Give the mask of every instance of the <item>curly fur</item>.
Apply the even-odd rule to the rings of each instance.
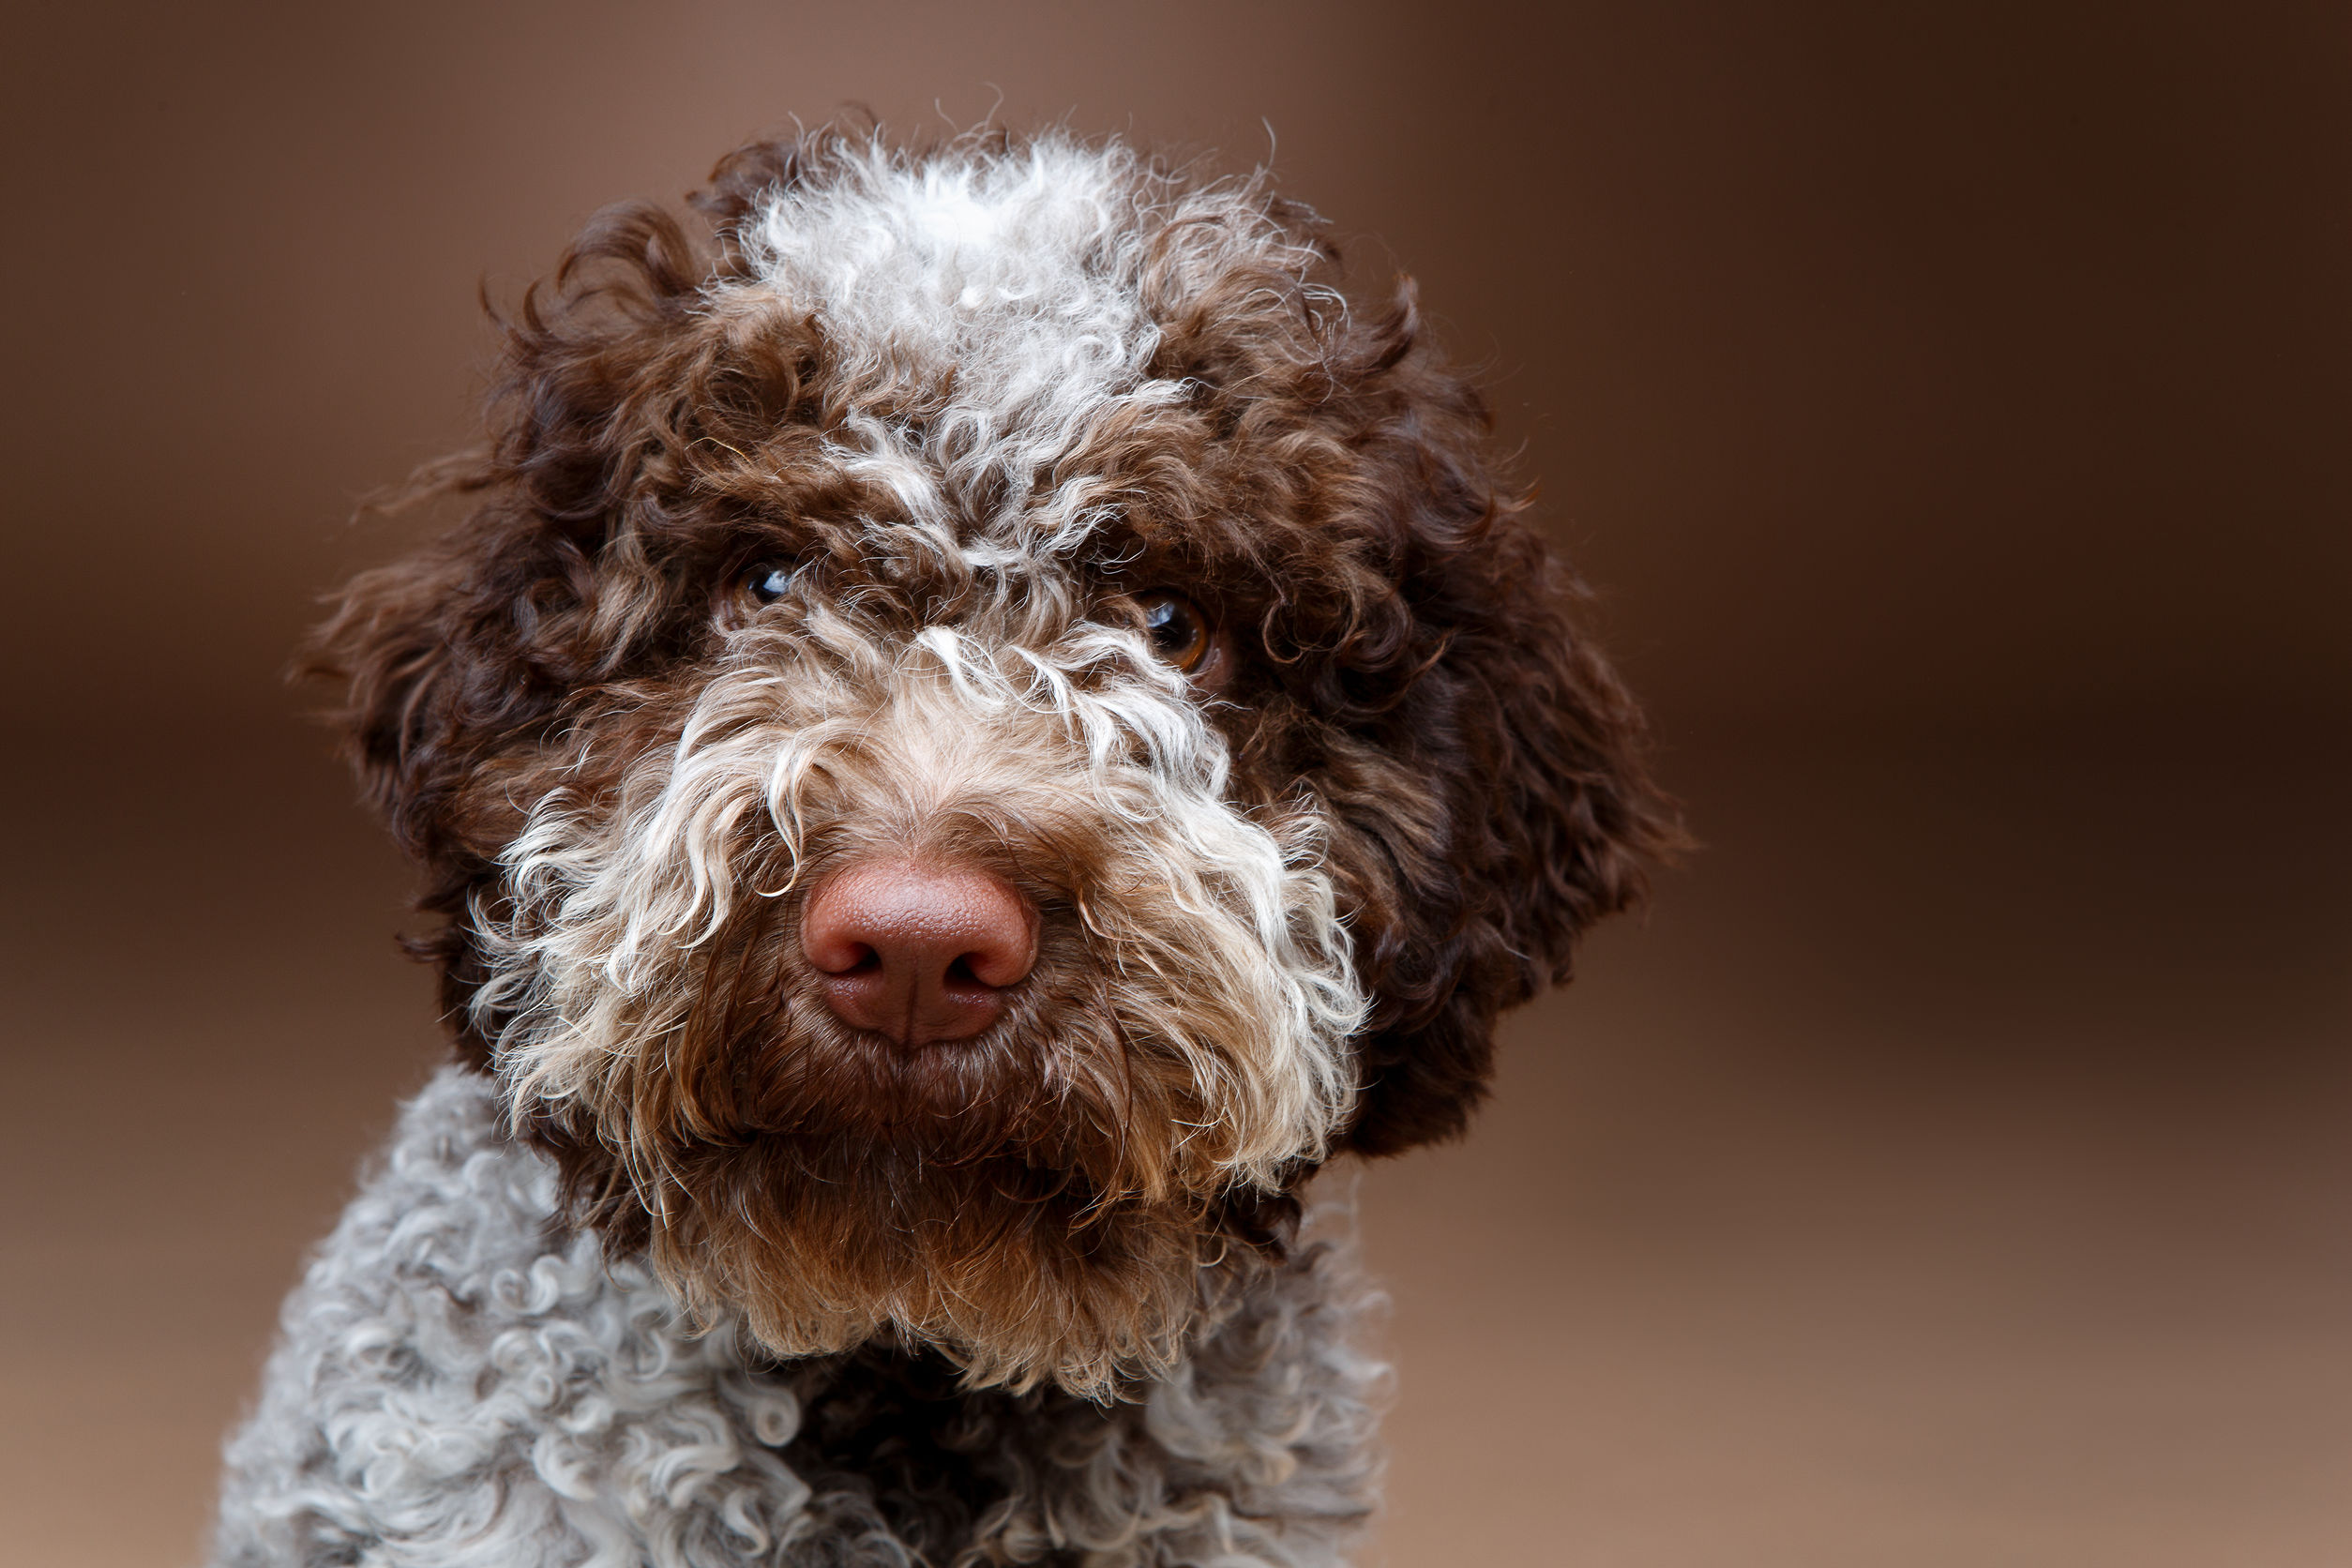
[[[475,915],[490,973],[472,1004],[493,1040],[515,1121],[609,1130],[635,1199],[652,1211],[654,1260],[690,1302],[740,1306],[764,1343],[789,1354],[845,1349],[888,1323],[993,1381],[1106,1389],[1127,1368],[1167,1369],[1201,1301],[1201,1213],[1238,1185],[1277,1193],[1286,1171],[1320,1157],[1349,1100],[1345,1043],[1362,1014],[1311,818],[1259,825],[1224,805],[1224,745],[1130,632],[1077,625],[1025,646],[988,639],[999,614],[926,629],[903,647],[820,597],[772,611],[732,635],[708,680],[601,792],[610,727],[583,719],[504,858],[509,900]],[[1000,864],[1048,912],[1048,947],[1007,1020],[955,1052],[909,1053],[842,1027],[824,1007],[778,903],[845,858],[897,848]],[[1023,1205],[1007,1228],[985,1190],[1032,1179],[991,1151],[1048,1147],[1071,1199]],[[753,1229],[725,1223],[747,1193],[796,1193],[790,1218]],[[764,1041],[757,1091],[718,1083],[747,1036]],[[628,698],[637,744],[663,702],[651,691]],[[899,1224],[870,1227],[881,1191]],[[1042,615],[1033,594],[1018,611],[1033,634]],[[1251,1258],[1216,1242],[1227,1274]]]
[[[692,222],[645,204],[603,213],[508,322],[487,445],[420,478],[418,492],[470,498],[466,520],[414,557],[354,580],[314,650],[369,793],[427,875],[428,938],[466,1072],[435,1084],[292,1304],[262,1410],[234,1449],[221,1549],[234,1561],[1325,1562],[1367,1500],[1370,1370],[1345,1349],[1352,1289],[1297,1231],[1299,1185],[1334,1153],[1384,1154],[1458,1131],[1485,1087],[1496,1016],[1566,973],[1578,932],[1639,896],[1642,861],[1676,833],[1643,770],[1638,714],[1573,616],[1580,595],[1487,455],[1485,407],[1423,339],[1410,281],[1379,311],[1348,305],[1316,216],[1254,178],[1206,180],[1110,143],[985,134],[921,149],[830,130],[745,148],[720,164]],[[894,856],[989,877],[1037,920],[1035,962],[979,1034],[915,1048],[837,1017],[799,941],[813,888]],[[1214,653],[1186,674],[1154,655],[1142,607],[1175,596],[1194,605]]]
[[[558,1173],[547,1159],[502,1136],[503,1109],[480,1075],[448,1068],[408,1107],[384,1158],[288,1302],[256,1414],[233,1443],[215,1560],[226,1568],[291,1563],[499,1568],[611,1563],[657,1568],[906,1568],[910,1563],[1151,1563],[1298,1568],[1337,1561],[1336,1545],[1367,1510],[1374,1473],[1369,1440],[1386,1373],[1349,1343],[1366,1298],[1336,1251],[1309,1245],[1260,1282],[1231,1319],[1140,1401],[1105,1408],[1061,1395],[963,1396],[948,1372],[883,1347],[854,1356],[776,1362],[725,1319],[695,1333],[648,1269],[559,1224]]]

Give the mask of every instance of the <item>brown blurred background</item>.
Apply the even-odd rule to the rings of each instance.
[[[1516,1020],[1498,1101],[1470,1143],[1333,1177],[1395,1294],[1392,1506],[1368,1563],[1684,1566],[2333,1564],[2352,1560],[2352,10],[2235,5],[1385,7],[1197,2],[1181,6],[471,6],[20,8],[5,27],[7,554],[5,1074],[0,1117],[0,1558],[56,1567],[190,1561],[204,1530],[216,1440],[249,1392],[278,1301],[404,1091],[437,1060],[427,985],[390,948],[406,879],[277,677],[321,590],[402,546],[412,524],[345,524],[358,495],[463,440],[489,341],[474,292],[511,296],[606,200],[679,194],[747,133],[862,101],[897,126],[1051,120],[1258,162],[1335,219],[1362,286],[1409,264],[1459,355],[1476,361],[1659,726],[1662,768],[1709,847],[1662,884],[1651,918],[1595,940],[1579,984]]]

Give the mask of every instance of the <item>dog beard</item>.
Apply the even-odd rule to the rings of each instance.
[[[669,721],[656,693],[625,693],[609,723],[588,714],[505,857],[509,903],[474,912],[491,973],[475,1000],[519,1122],[558,1151],[590,1214],[620,1236],[641,1224],[645,1250],[690,1308],[734,1315],[779,1354],[838,1351],[884,1332],[942,1350],[980,1382],[1107,1395],[1123,1377],[1168,1370],[1188,1328],[1221,1310],[1269,1239],[1256,1217],[1321,1151],[1350,1096],[1343,1044],[1363,1013],[1308,812],[1244,814],[1223,799],[1223,746],[1130,636],[1081,626],[1066,645],[999,659],[972,638],[931,635],[883,658],[837,613],[812,611],[794,636],[751,635]],[[976,1038],[909,1048],[841,1023],[797,957],[799,911],[830,871],[876,852],[976,862],[1018,888],[1041,912],[1038,961],[1003,1018]]]
[[[836,1352],[882,1334],[945,1352],[973,1382],[1023,1390],[1048,1379],[1082,1395],[1108,1397],[1123,1378],[1167,1371],[1187,1331],[1221,1317],[1275,1244],[1287,1204],[1261,1193],[1220,1192],[1225,1154],[1181,1061],[1126,1040],[1109,987],[1084,984],[1065,922],[1051,921],[1034,988],[980,1038],[912,1048],[839,1025],[789,954],[797,943],[780,902],[749,908],[743,927],[705,945],[697,1007],[645,1072],[627,1076],[627,1149],[617,1159],[593,1131],[554,1119],[539,1130],[561,1150],[584,1217],[645,1252],[685,1304],[707,1322],[735,1317],[765,1348],[785,1356]]]
[[[1206,1206],[1101,1199],[1081,1179],[1011,1153],[947,1164],[923,1149],[836,1136],[762,1137],[736,1147],[703,1146],[687,1158],[666,1211],[653,1221],[648,1256],[680,1299],[706,1322],[736,1318],[763,1347],[784,1357],[835,1352],[882,1336],[942,1351],[973,1385],[1002,1384],[1018,1393],[1048,1380],[1073,1394],[1107,1399],[1125,1378],[1164,1373],[1176,1363],[1186,1333],[1224,1316],[1275,1242],[1260,1214],[1248,1216],[1258,1234],[1239,1235]]]

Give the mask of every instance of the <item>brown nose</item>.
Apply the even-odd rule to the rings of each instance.
[[[1016,890],[984,870],[891,858],[854,865],[822,883],[809,902],[800,929],[803,953],[820,974],[826,1002],[837,1017],[854,1027],[875,1031],[909,1047],[973,1036],[1005,1011],[1010,990],[1029,973],[1036,955],[1036,913]]]

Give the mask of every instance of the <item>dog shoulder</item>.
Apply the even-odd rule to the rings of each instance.
[[[214,1560],[219,1567],[354,1562],[397,1541],[402,1560],[460,1566],[569,1563],[613,1545],[660,1562],[903,1561],[910,1547],[971,1545],[1030,1561],[1091,1549],[1108,1560],[1184,1560],[1196,1549],[1232,1564],[1331,1565],[1368,1512],[1377,1473],[1374,1435],[1387,1375],[1356,1343],[1370,1299],[1345,1244],[1316,1240],[1260,1279],[1173,1374],[1108,1407],[1064,1395],[957,1391],[952,1367],[882,1352],[783,1363],[746,1350],[733,1324],[697,1329],[641,1260],[608,1257],[594,1234],[563,1224],[551,1163],[505,1135],[489,1079],[451,1067],[408,1105],[386,1149],[286,1304],[257,1410],[231,1441]],[[875,1454],[903,1451],[926,1458],[897,1485]],[[952,1469],[971,1483],[946,1509],[940,1479]]]
[[[223,1564],[352,1562],[396,1540],[400,1561],[460,1564],[573,1563],[627,1538],[671,1534],[695,1561],[760,1560],[796,1532],[810,1495],[779,1453],[798,1426],[798,1404],[789,1384],[747,1375],[728,1334],[695,1334],[641,1264],[607,1258],[594,1237],[559,1225],[552,1166],[504,1136],[487,1079],[451,1067],[408,1105],[385,1153],[286,1304],[257,1410],[230,1443],[215,1561]]]

